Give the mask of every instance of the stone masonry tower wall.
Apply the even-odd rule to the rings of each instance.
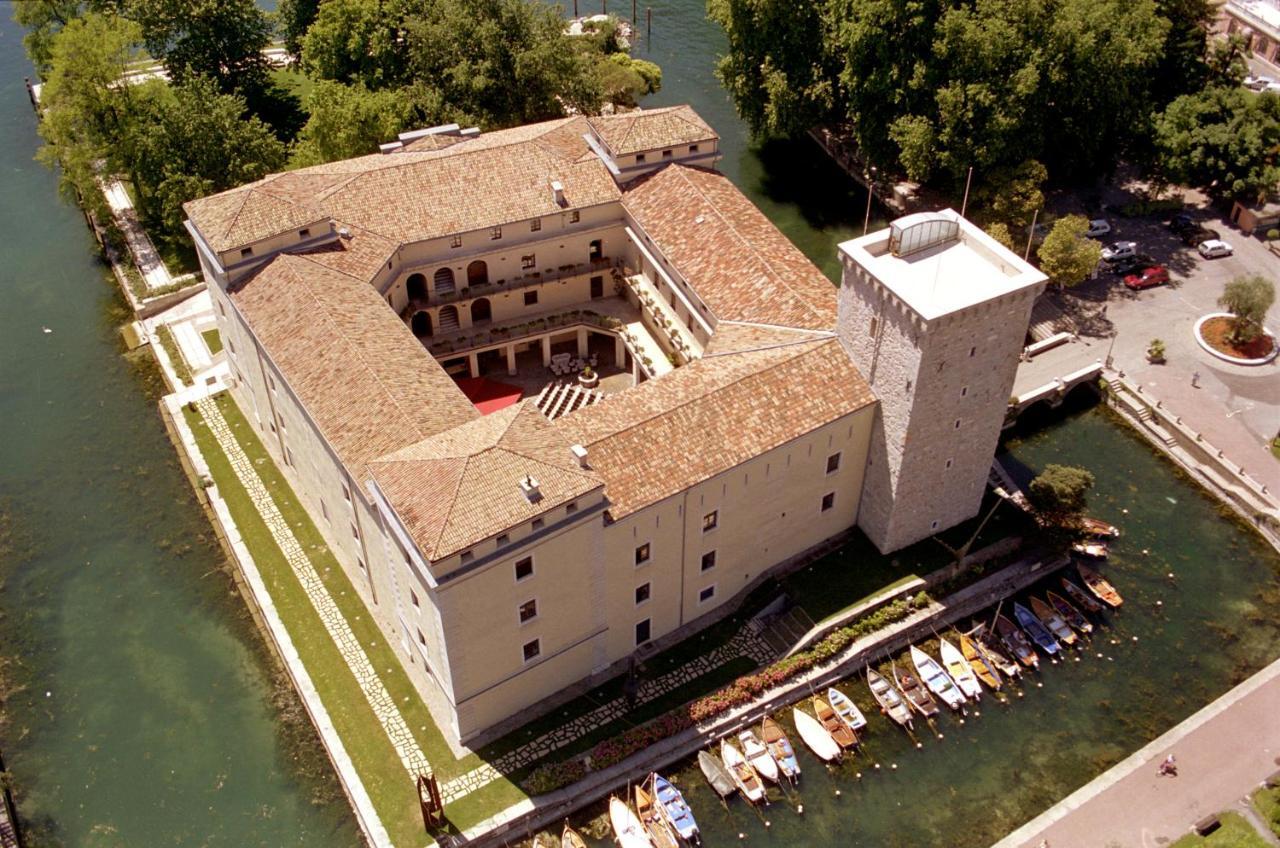
[[[839,301],[838,333],[846,350],[879,398],[879,408],[872,432],[858,525],[882,552],[897,550],[977,515],[1010,397],[1034,299],[1044,287],[1044,276],[1001,247],[994,252],[984,234],[976,238],[972,227],[951,213],[962,225],[959,238],[904,259],[891,255],[886,231],[841,245],[843,272]]]

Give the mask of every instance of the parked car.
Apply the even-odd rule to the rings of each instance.
[[[1101,258],[1105,261],[1109,263],[1129,257],[1137,256],[1137,246],[1135,242],[1129,241],[1119,241],[1111,244],[1102,249]]]
[[[1123,277],[1134,272],[1150,267],[1156,264],[1155,258],[1145,254],[1137,254],[1137,255],[1117,260],[1109,264],[1110,269],[1116,276]]]
[[[1124,285],[1133,290],[1140,290],[1167,284],[1170,280],[1169,272],[1164,266],[1156,265],[1147,268],[1139,273],[1127,275],[1124,279]]]
[[[1231,245],[1219,239],[1211,239],[1200,242],[1196,247],[1201,256],[1207,259],[1219,258],[1232,255],[1233,251]]]
[[[1189,246],[1193,246],[1205,241],[1218,240],[1221,238],[1218,231],[1202,226],[1198,226],[1194,228],[1184,231],[1181,235],[1183,243]]]
[[[1108,221],[1104,219],[1093,219],[1089,221],[1089,225],[1085,235],[1090,238],[1098,238],[1104,235],[1111,233],[1112,229]]]
[[[1167,224],[1168,228],[1177,233],[1179,233],[1196,228],[1198,225],[1191,213],[1187,212],[1182,212],[1175,215]]]
[[[1264,75],[1255,76],[1247,74],[1243,81],[1244,87],[1254,91],[1262,91],[1267,88],[1269,84],[1273,84],[1274,80]]]

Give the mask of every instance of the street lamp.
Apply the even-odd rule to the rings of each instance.
[[[872,180],[877,170],[875,166],[871,166],[869,172],[864,172],[864,178],[866,187],[868,194],[867,199],[866,210],[864,218],[864,226],[863,235],[866,236],[869,226],[869,219],[870,215],[873,190],[873,184]]]

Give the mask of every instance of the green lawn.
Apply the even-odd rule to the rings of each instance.
[[[186,384],[191,384],[193,379],[191,370],[177,343],[170,327],[166,324],[162,324],[158,327],[157,334],[158,338],[170,361],[175,374],[180,381]]]
[[[183,410],[212,475],[261,571],[269,593],[392,840],[397,845],[421,845],[422,825],[413,785],[367,701],[263,521],[198,412]],[[477,756],[456,760],[393,653],[316,528],[230,396],[218,396],[217,403],[299,541],[376,668],[438,776],[444,780],[480,765]],[[448,807],[446,813],[455,826],[466,828],[525,797],[510,781],[500,780]]]
[[[1271,442],[1271,451],[1276,458],[1280,460],[1280,436],[1279,436]]]
[[[271,81],[289,94],[296,97],[303,105],[315,86],[315,82],[300,70],[292,67],[274,68],[270,74]]]
[[[1172,843],[1171,848],[1195,848],[1195,846],[1212,846],[1216,848],[1269,848],[1268,844],[1240,814],[1227,812],[1220,815],[1221,827],[1205,838],[1192,833]]]
[[[1280,787],[1260,789],[1252,795],[1253,806],[1275,834],[1280,838]]]
[[[211,329],[202,332],[201,334],[210,353],[215,355],[223,349],[223,344],[218,329]]]

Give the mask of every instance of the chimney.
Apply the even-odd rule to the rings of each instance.
[[[339,227],[337,231],[338,236],[345,240],[349,240],[352,236],[351,231],[346,227]]]
[[[521,479],[519,484],[522,492],[530,503],[536,503],[541,497],[538,481],[527,474],[525,477]]]
[[[559,206],[563,207],[567,205],[565,198],[563,184],[558,180],[552,180],[550,186],[553,193],[555,203]]]
[[[385,154],[393,153],[403,148],[404,144],[400,141],[379,144],[379,149],[380,153]]]
[[[580,467],[585,468],[589,468],[588,459],[588,452],[586,447],[580,444],[575,444],[571,446],[571,451],[577,460]]]

